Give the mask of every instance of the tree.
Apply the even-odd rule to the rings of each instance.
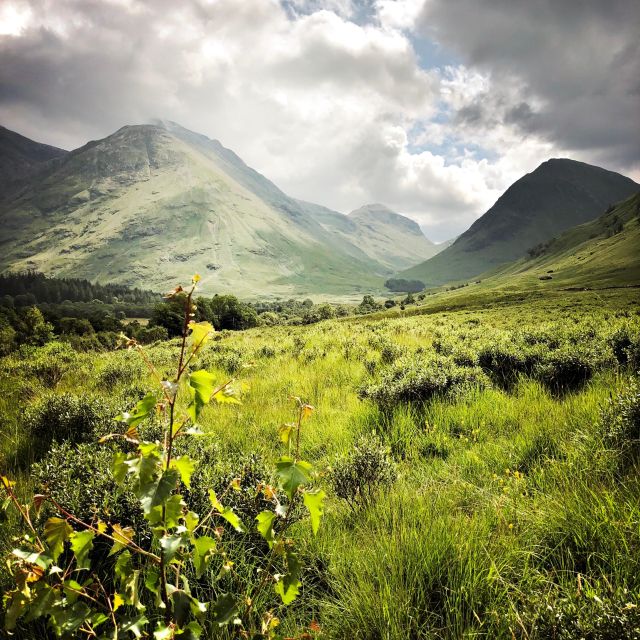
[[[53,325],[45,321],[41,311],[37,306],[23,308],[20,314],[20,318],[22,326],[22,331],[19,337],[19,342],[37,346],[41,346],[53,339]]]

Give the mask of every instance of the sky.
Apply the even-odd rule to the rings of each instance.
[[[0,0],[0,124],[31,138],[68,149],[108,135],[124,125],[167,119],[219,140],[290,195],[346,213],[366,203],[379,202],[420,222],[427,236],[438,242],[459,234],[488,209],[509,185],[550,157],[569,157],[619,171],[640,181],[640,1],[634,0],[165,0]]]

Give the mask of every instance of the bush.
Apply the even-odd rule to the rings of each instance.
[[[23,452],[22,459],[28,461],[38,461],[49,449],[53,443],[69,442],[75,444],[85,442],[95,441],[99,436],[109,432],[109,428],[117,411],[111,406],[101,400],[67,394],[58,395],[50,394],[25,411],[24,420],[29,443],[29,451]]]
[[[594,350],[566,345],[559,349],[548,353],[544,360],[536,365],[534,372],[535,377],[552,391],[556,392],[571,391],[579,388],[592,378],[594,374],[603,363],[604,357]]]
[[[360,439],[349,453],[337,459],[329,474],[329,481],[335,495],[344,500],[353,509],[364,507],[369,505],[379,490],[394,483],[397,477],[396,466],[391,457],[389,452],[375,435],[369,435]]]
[[[64,375],[72,368],[78,357],[77,353],[67,344],[60,342],[51,342],[43,347],[33,350],[28,357],[25,369],[25,373],[39,380],[47,387],[52,388],[58,384]]]
[[[640,385],[637,379],[632,379],[627,387],[617,394],[615,398],[609,399],[609,405],[603,410],[600,423],[604,438],[605,446],[616,452],[619,459],[619,469],[625,470],[638,459],[640,452]]]
[[[371,399],[382,409],[389,409],[402,402],[425,402],[437,397],[464,391],[473,386],[488,386],[488,380],[479,368],[458,367],[450,358],[440,357],[428,359],[421,356],[410,358],[403,358],[384,372],[378,382],[360,389],[359,394],[361,398]]]
[[[530,374],[543,357],[541,349],[528,347],[512,343],[503,343],[501,344],[493,344],[482,347],[479,351],[477,357],[479,366],[499,385],[507,388],[514,384],[520,374]]]
[[[81,443],[77,445],[67,442],[53,444],[46,458],[32,466],[31,473],[37,490],[49,494],[68,511],[85,521],[94,521],[97,517],[109,521],[116,521],[124,526],[133,526],[139,531],[145,524],[136,497],[131,492],[122,492],[118,487],[111,472],[111,467],[114,451],[112,446]]]
[[[123,360],[119,359],[109,361],[100,372],[98,375],[98,384],[105,389],[110,389],[119,384],[124,384],[131,385],[143,377],[145,371],[143,366],[139,359],[131,360],[133,359]]]
[[[550,594],[531,594],[519,614],[517,623],[531,630],[531,634],[525,637],[537,638],[541,640],[573,640],[577,638],[588,640],[640,640],[640,603],[637,595],[620,588],[612,592],[610,588],[595,589],[589,588],[568,594],[560,592],[556,587]]]

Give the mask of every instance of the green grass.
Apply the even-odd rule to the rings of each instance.
[[[494,295],[492,303],[467,289],[445,294],[407,312],[319,323],[313,326],[260,328],[240,333],[221,332],[203,356],[203,363],[223,381],[233,374],[243,387],[243,405],[206,408],[202,422],[206,434],[195,447],[207,452],[204,463],[215,474],[222,464],[257,453],[269,468],[280,453],[277,428],[292,417],[292,394],[316,407],[302,435],[303,456],[324,473],[362,437],[375,432],[396,459],[398,479],[380,491],[371,507],[354,511],[331,493],[320,532],[315,539],[302,525],[304,569],[302,597],[288,609],[277,609],[283,634],[300,634],[315,619],[327,638],[398,639],[519,638],[633,638],[638,636],[640,524],[640,493],[636,467],[620,469],[615,448],[605,438],[600,416],[610,397],[628,386],[633,372],[615,363],[608,340],[618,327],[639,332],[638,291],[630,289],[601,292],[561,292]],[[419,352],[475,353],[484,345],[526,339],[565,341],[578,352],[585,343],[603,350],[590,379],[577,389],[550,389],[536,373],[518,377],[506,388],[495,382],[486,389],[470,388],[435,398],[426,403],[379,407],[357,395],[360,388],[380,379],[385,371]],[[0,408],[3,414],[0,467],[17,478],[23,496],[34,489],[29,471],[17,463],[16,450],[29,441],[23,414],[49,393],[86,393],[124,407],[153,384],[143,375],[128,376],[136,354],[125,352],[77,355],[54,388],[46,388],[17,355],[3,360],[0,372]],[[169,367],[176,344],[166,343],[149,348],[149,355],[161,370]],[[255,568],[247,561],[241,544],[236,556],[238,580],[255,580]],[[1,547],[7,549],[14,522],[0,532]],[[327,474],[318,481],[330,492]]]

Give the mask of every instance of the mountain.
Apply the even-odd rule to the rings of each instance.
[[[312,215],[329,231],[339,235],[349,242],[357,246],[373,260],[387,268],[390,274],[418,263],[438,253],[438,247],[425,237],[419,225],[412,220],[393,211],[381,204],[366,205],[353,211],[346,216],[321,206],[301,201],[301,206]]]
[[[126,126],[102,140],[93,141],[46,164],[45,168],[19,182],[19,188],[1,192],[0,201],[0,269],[37,269],[51,275],[79,277],[161,290],[188,279],[194,271],[201,273],[205,292],[230,291],[247,298],[267,295],[350,294],[380,288],[388,270],[344,236],[329,230],[303,207],[219,142],[164,121],[151,125]]]
[[[67,152],[61,149],[33,141],[0,125],[0,188],[5,189],[11,184],[34,173],[50,160],[64,156]]]
[[[501,196],[495,204],[449,247],[431,259],[399,274],[401,278],[422,280],[429,287],[452,281],[466,280],[524,256],[528,249],[548,240],[569,228],[593,219],[611,203],[627,198],[640,188],[634,181],[619,174],[587,164],[566,159],[551,159],[517,181]]]
[[[558,237],[534,247],[528,256],[499,271],[490,278],[501,280],[519,288],[558,287],[577,287],[598,288],[611,286],[640,285],[640,191],[635,195],[613,206],[596,219],[570,229]]]

